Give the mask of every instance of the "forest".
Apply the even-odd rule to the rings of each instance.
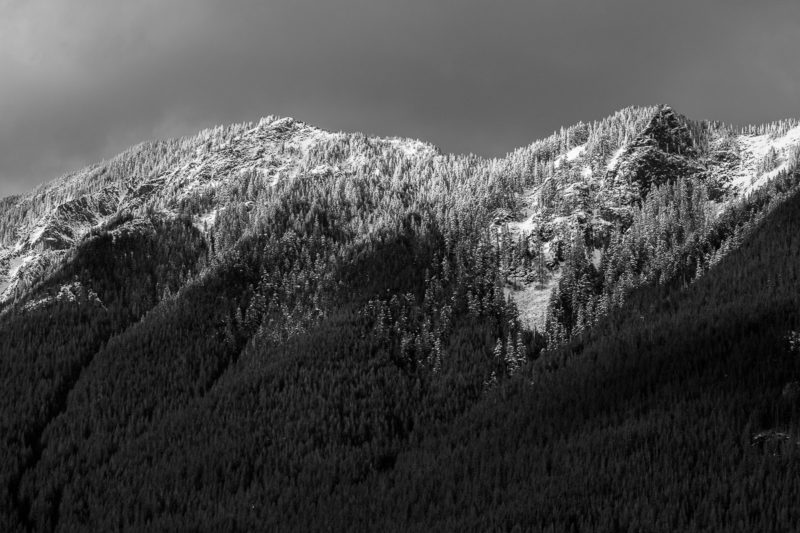
[[[736,134],[780,136],[798,125],[792,120],[741,132],[719,123],[695,122],[660,108],[629,108],[601,122],[575,125],[496,161],[422,151],[413,156],[362,134],[332,136],[302,152],[293,140],[299,125],[274,119],[206,131],[193,138],[146,143],[103,165],[0,204],[0,245],[15,243],[22,226],[55,206],[100,194],[109,215],[68,248],[54,248],[39,276],[29,278],[0,309],[0,531],[108,530],[311,531],[791,531],[800,525],[800,427],[800,306],[800,151],[791,152],[782,167],[774,151],[758,163],[757,174],[774,172],[768,184],[736,196],[717,170]],[[221,153],[235,161],[248,157],[241,138],[265,130],[275,168],[292,166],[293,178],[275,182],[273,171],[197,171],[218,185],[191,189],[166,186],[164,174],[194,153]],[[543,328],[526,323],[513,296],[516,286],[553,281]],[[600,184],[563,155],[579,147]],[[529,214],[538,225],[529,234],[512,228]],[[214,225],[197,219],[215,208]],[[619,172],[608,163],[615,154],[623,160]],[[535,212],[523,198],[536,190]]]

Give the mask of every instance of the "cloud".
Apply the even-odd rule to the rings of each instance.
[[[600,118],[625,105],[667,102],[689,115],[735,122],[758,122],[797,114],[800,65],[794,52],[800,9],[798,2],[777,0],[767,6],[739,0],[678,0],[670,3],[635,0],[440,1],[342,0],[189,0],[117,2],[98,0],[8,0],[0,3],[0,73],[0,195],[27,190],[38,183],[116,153],[141,140],[192,133],[215,124],[252,120],[268,114],[290,115],[329,129],[419,137],[450,151],[500,155],[574,121]]]

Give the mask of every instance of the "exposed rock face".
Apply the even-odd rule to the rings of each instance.
[[[638,202],[645,197],[650,189],[678,179],[682,179],[702,173],[705,169],[697,160],[698,154],[686,123],[670,107],[662,107],[653,117],[645,129],[623,150],[619,163],[612,172],[614,186],[624,188],[626,184],[636,186],[626,190],[625,198],[632,202]]]
[[[542,184],[527,191],[521,197],[520,217],[499,213],[495,221],[498,231],[509,230],[512,242],[522,239],[528,249],[541,247],[553,275],[557,266],[557,251],[578,231],[586,236],[589,249],[586,253],[598,267],[613,234],[623,232],[632,224],[635,212],[653,189],[669,184],[686,186],[690,181],[702,184],[709,203],[709,217],[722,212],[729,203],[763,186],[781,170],[787,170],[797,163],[797,149],[800,144],[800,127],[794,126],[742,133],[717,124],[692,122],[666,105],[651,109],[646,121],[633,128],[633,135],[618,138],[614,145],[614,136],[590,136],[583,145],[564,147],[555,155],[551,173]],[[535,300],[541,299],[527,293],[535,289],[527,287],[515,294],[516,299]],[[542,316],[536,316],[535,322],[542,324]],[[549,285],[540,283],[544,290],[550,290]],[[775,160],[763,162],[773,154]]]
[[[31,243],[31,248],[38,251],[57,250],[65,250],[72,246],[91,228],[95,226],[115,212],[118,205],[118,201],[115,190],[105,190],[95,195],[81,197],[58,206],[48,218],[37,239]]]

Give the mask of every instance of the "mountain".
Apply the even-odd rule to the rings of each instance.
[[[667,106],[625,109],[601,121],[571,126],[498,159],[448,155],[423,142],[326,132],[286,117],[204,131],[194,137],[141,144],[114,158],[0,202],[0,377],[4,395],[0,421],[0,526],[4,530],[105,529],[393,529],[673,530],[790,530],[800,518],[782,505],[798,494],[794,440],[799,440],[792,384],[799,378],[794,345],[784,339],[797,328],[797,222],[800,151],[800,121],[790,120],[744,129],[686,118]]]
[[[665,106],[626,109],[595,125],[579,124],[497,160],[441,155],[433,146],[405,139],[369,139],[364,136],[328,133],[289,118],[268,117],[257,123],[208,130],[189,138],[141,144],[107,162],[63,177],[22,196],[8,199],[0,226],[0,301],[11,301],[52,271],[83,236],[116,217],[130,214],[135,218],[154,211],[166,217],[190,216],[197,228],[206,231],[214,225],[218,212],[236,208],[252,209],[261,196],[280,195],[287,182],[298,179],[344,177],[360,173],[388,176],[407,166],[427,167],[432,182],[440,173],[463,172],[476,181],[485,175],[490,182],[515,179],[505,199],[489,199],[495,225],[514,239],[525,238],[527,247],[541,247],[550,272],[539,279],[544,291],[524,282],[516,300],[532,303],[521,310],[528,325],[544,327],[544,312],[557,270],[556,250],[578,225],[595,236],[593,261],[598,262],[615,225],[628,226],[632,210],[650,188],[672,180],[695,179],[709,190],[712,210],[720,211],[733,200],[753,192],[797,164],[800,129],[793,120],[739,133],[721,124],[691,122]],[[482,191],[469,191],[482,197],[497,193],[488,182]],[[530,268],[523,273],[531,280]]]
[[[136,218],[154,211],[169,218],[189,212],[199,228],[213,226],[217,211],[233,206],[251,208],[255,190],[274,188],[301,175],[305,178],[354,173],[365,170],[378,152],[383,157],[428,157],[436,153],[432,147],[410,140],[370,140],[358,135],[332,134],[290,119],[270,117],[260,121],[258,125],[244,124],[204,131],[193,137],[141,144],[105,163],[91,166],[42,186],[28,194],[6,200],[0,232],[0,299],[9,300],[40,278],[88,233],[116,217],[131,214]],[[351,154],[331,153],[338,143],[350,144],[351,139],[355,145]]]

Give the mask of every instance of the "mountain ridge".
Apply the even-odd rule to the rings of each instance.
[[[499,159],[444,155],[423,143],[314,132],[287,118],[220,129],[193,138],[142,145],[104,167],[92,167],[1,213],[5,260],[26,273],[0,314],[0,431],[0,528],[7,530],[202,529],[216,523],[223,529],[459,529],[468,522],[497,530],[527,523],[540,529],[637,530],[656,521],[665,529],[764,530],[772,515],[751,513],[757,487],[798,479],[781,473],[793,467],[796,405],[781,392],[799,375],[795,348],[783,350],[784,336],[798,327],[797,272],[800,175],[796,162],[796,120],[741,132],[713,123],[691,121],[664,107],[625,109],[601,122],[576,125]],[[693,487],[687,502],[673,496]],[[709,469],[695,469],[699,456]]]
[[[717,213],[732,199],[757,190],[780,172],[797,166],[800,131],[797,121],[774,123],[755,136],[754,129],[737,133],[717,123],[690,121],[665,105],[623,109],[603,121],[572,126],[500,158],[486,159],[473,156],[443,155],[432,145],[410,139],[365,137],[361,134],[331,133],[290,118],[267,117],[258,122],[212,128],[190,137],[141,143],[104,163],[63,176],[24,195],[5,200],[16,223],[0,215],[0,301],[8,303],[58,268],[64,252],[112,217],[130,213],[137,217],[150,210],[174,216],[189,209],[197,227],[205,231],[215,224],[218,212],[236,204],[252,210],[254,201],[241,191],[255,181],[272,188],[298,177],[323,179],[336,174],[374,173],[387,179],[399,168],[396,160],[380,167],[370,160],[377,157],[407,160],[399,166],[423,168],[437,158],[436,166],[484,168],[486,173],[526,174],[513,179],[535,183],[512,194],[510,210],[488,205],[498,231],[508,231],[514,239],[538,232],[546,262],[557,277],[557,248],[578,225],[601,237],[614,225],[630,223],[630,205],[641,202],[651,187],[694,176],[702,179]],[[538,295],[529,285],[517,298],[541,302],[527,310],[529,326],[543,327],[545,317],[540,307],[550,294]],[[600,138],[604,123],[616,121],[626,123],[613,139]],[[702,151],[696,138],[704,128],[714,137]],[[344,141],[359,145],[347,155],[335,145]],[[600,249],[608,243],[601,238],[593,260],[602,260]],[[549,286],[545,275],[539,283]]]

